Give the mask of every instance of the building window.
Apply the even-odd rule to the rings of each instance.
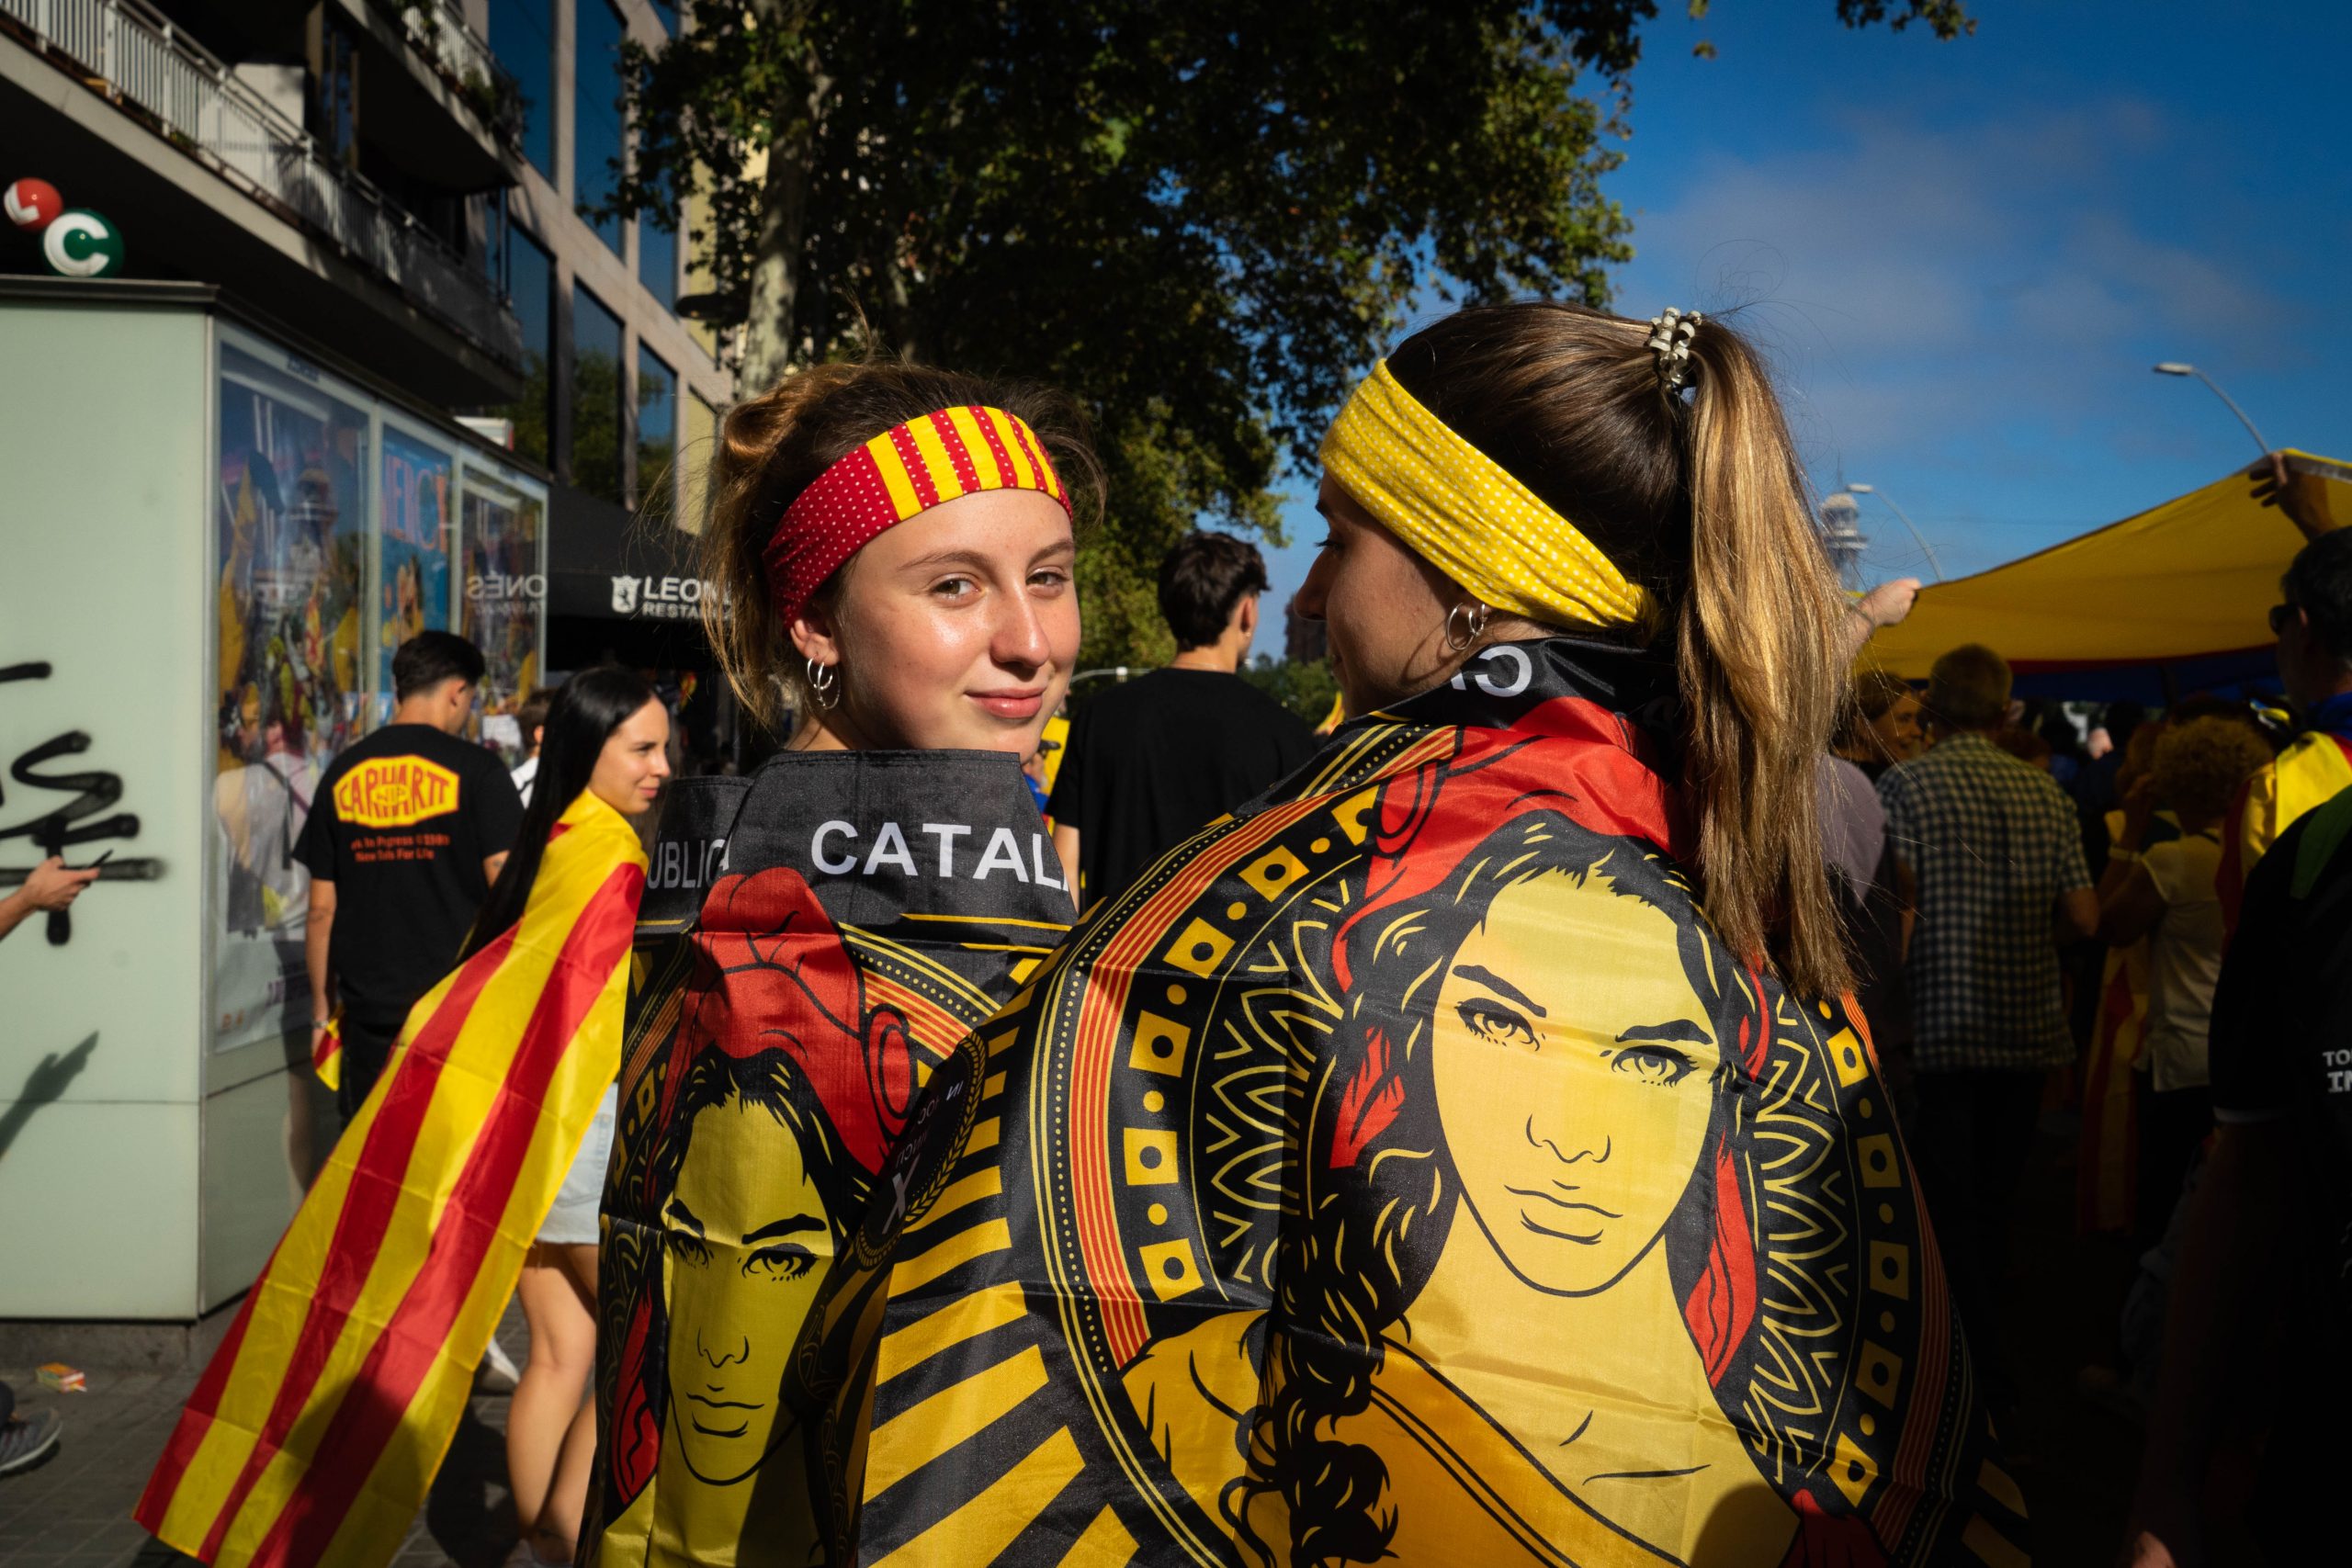
[[[520,456],[545,465],[549,457],[548,431],[552,385],[553,262],[548,252],[518,228],[510,228],[507,250],[512,305],[522,329],[525,385],[518,400],[500,412],[514,423],[514,449]]]
[[[677,407],[674,372],[662,359],[639,346],[636,427],[637,485],[639,505],[650,505],[654,515],[666,518],[672,514],[676,490],[672,468],[676,450]]]
[[[623,247],[621,219],[599,215],[597,209],[609,201],[616,189],[625,143],[622,107],[623,79],[620,51],[625,32],[621,17],[607,0],[578,0],[573,139],[574,200],[576,209],[616,254]]]
[[[638,223],[639,254],[639,275],[646,289],[665,310],[674,312],[677,299],[677,277],[678,235],[661,225],[650,212],[641,216]]]
[[[625,502],[621,471],[623,338],[621,321],[586,289],[574,287],[573,359],[571,380],[571,480],[581,490],[620,504]]]
[[[497,60],[514,76],[521,98],[522,149],[532,164],[551,179],[553,174],[552,112],[553,51],[550,0],[490,0],[488,40]]]

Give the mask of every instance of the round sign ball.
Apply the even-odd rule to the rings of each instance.
[[[120,234],[107,220],[88,209],[70,209],[60,214],[42,232],[43,257],[55,273],[70,277],[89,278],[109,276],[122,270],[124,249]]]
[[[14,225],[26,231],[37,232],[46,228],[62,210],[62,197],[54,186],[40,179],[26,178],[12,182],[0,196],[0,208]]]

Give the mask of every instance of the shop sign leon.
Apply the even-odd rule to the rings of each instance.
[[[716,584],[695,577],[615,575],[611,577],[611,609],[616,615],[665,619],[694,619],[705,600],[716,601],[719,595]]]

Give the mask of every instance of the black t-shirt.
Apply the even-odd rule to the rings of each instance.
[[[488,890],[482,863],[511,848],[523,817],[518,793],[495,753],[425,725],[400,724],[380,729],[338,754],[322,778],[296,852],[314,878],[332,880],[337,892],[330,955],[348,1022],[370,1036],[395,1033],[413,1003],[449,971]]]
[[[2215,991],[2210,1041],[2211,1077],[2216,1117],[2225,1122],[2257,1123],[2285,1138],[2295,1191],[2287,1218],[2285,1267],[2273,1283],[2288,1314],[2285,1359],[2306,1382],[2281,1393],[2256,1513],[2277,1523],[2281,1541],[2331,1507],[2344,1472],[2352,1469],[2352,1372],[2333,1351],[2352,1335],[2352,791],[2297,821],[2261,859],[2248,878],[2243,908]]]
[[[1078,710],[1047,811],[1057,821],[1080,831],[1080,908],[1117,895],[1170,847],[1270,787],[1313,755],[1317,741],[1306,723],[1235,673],[1168,668],[1152,672],[1095,697]]]

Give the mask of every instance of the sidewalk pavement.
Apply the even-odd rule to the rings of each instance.
[[[0,1368],[0,1380],[14,1388],[21,1412],[55,1407],[65,1422],[60,1446],[43,1463],[0,1481],[0,1562],[12,1568],[156,1568],[194,1561],[156,1544],[130,1517],[149,1474],[203,1368],[193,1366],[173,1372],[113,1373],[87,1367],[88,1392],[61,1394],[41,1387],[32,1368]],[[518,1538],[505,1483],[504,1396],[473,1398],[422,1516],[413,1523],[394,1561],[396,1568],[457,1563],[462,1568],[491,1568],[506,1561]],[[520,1366],[528,1341],[518,1305],[511,1303],[498,1338]]]

